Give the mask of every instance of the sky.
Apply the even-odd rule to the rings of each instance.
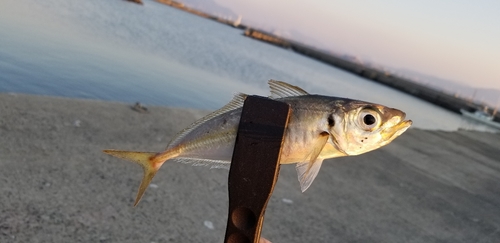
[[[479,88],[494,88],[500,90],[500,0],[480,0],[476,1],[460,0],[421,0],[417,1],[397,0],[380,0],[376,1],[348,0],[343,1],[323,0],[300,1],[296,0],[214,0],[219,4],[226,7],[243,16],[243,22],[249,21],[285,31],[296,30],[322,43],[324,48],[342,53],[350,54],[375,63],[395,68],[403,68],[412,70]]]

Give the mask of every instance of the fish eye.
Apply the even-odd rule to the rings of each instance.
[[[364,124],[369,126],[374,124],[376,123],[376,119],[373,115],[369,114],[366,114],[363,118],[363,120]]]
[[[361,128],[366,131],[372,131],[376,129],[380,126],[381,122],[381,117],[379,113],[371,108],[365,108],[359,112],[358,119],[358,123]]]

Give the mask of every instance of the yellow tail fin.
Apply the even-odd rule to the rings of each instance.
[[[151,152],[136,152],[130,151],[108,150],[104,150],[103,152],[116,157],[132,161],[142,166],[144,171],[143,179],[139,187],[138,193],[135,200],[134,207],[138,204],[148,186],[155,175],[163,163],[164,161],[159,162],[155,160],[157,153]]]

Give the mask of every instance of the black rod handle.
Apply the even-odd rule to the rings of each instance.
[[[266,207],[278,177],[280,152],[288,120],[290,109],[288,104],[263,97],[255,96],[248,96],[245,100],[238,129],[228,180],[229,196],[229,211],[225,238],[224,243],[258,243],[259,241]]]

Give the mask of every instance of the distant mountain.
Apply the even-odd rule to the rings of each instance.
[[[218,4],[213,0],[176,0],[183,3],[187,6],[194,9],[221,17],[228,19],[236,20],[238,18],[238,14],[234,13],[231,9],[225,7]]]
[[[412,70],[404,69],[397,69],[397,74],[410,79],[416,82],[444,91],[448,93],[457,95],[464,98],[473,100],[483,102],[487,104],[492,107],[500,106],[500,90],[495,89],[481,88],[477,88],[464,84],[458,82],[420,73]]]

